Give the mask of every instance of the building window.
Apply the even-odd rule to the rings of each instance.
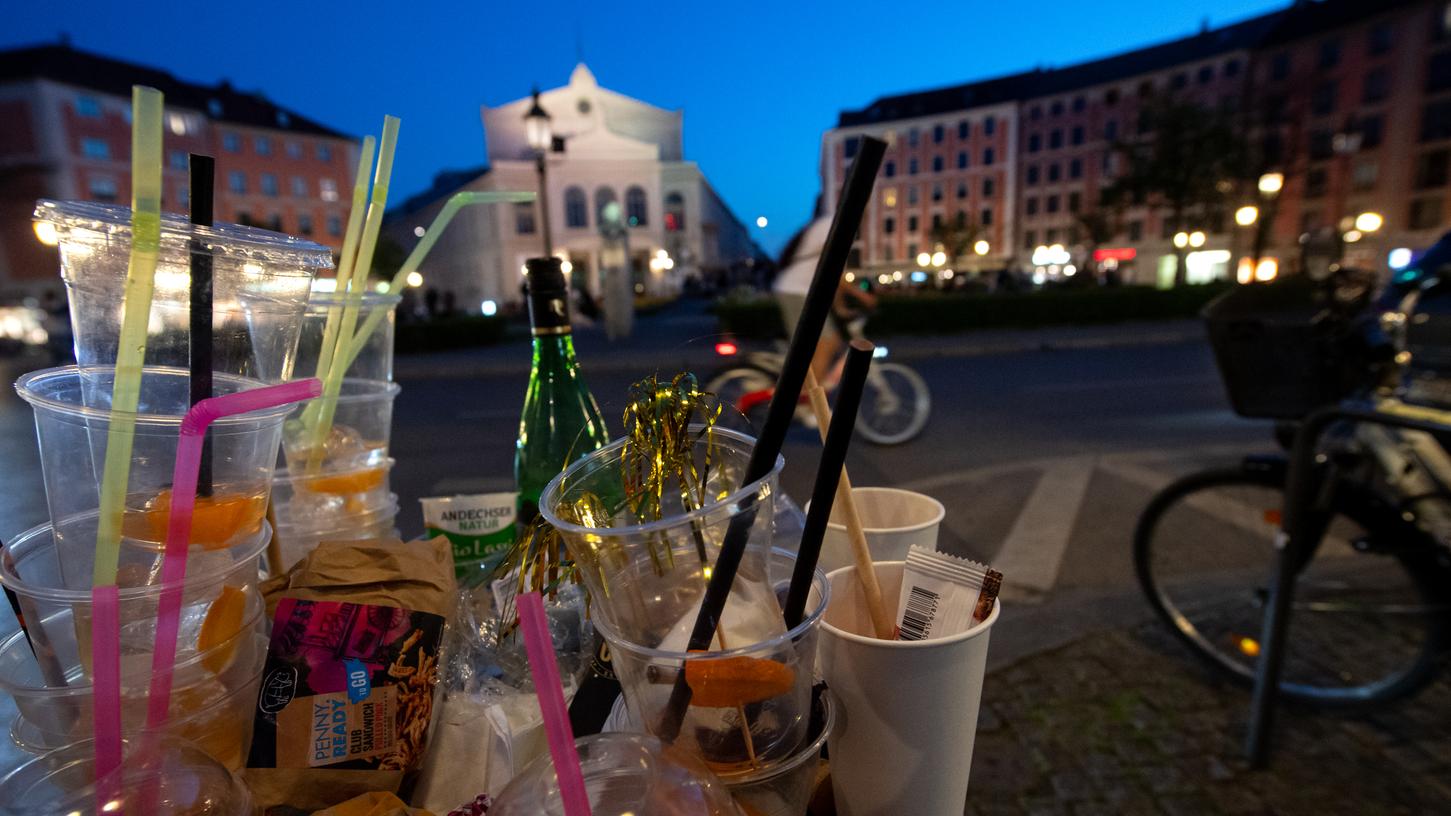
[[[632,186],[627,189],[625,198],[627,223],[633,228],[648,225],[648,209],[646,192],[640,186]]]
[[[279,188],[277,176],[271,173],[262,173],[259,179],[259,187],[262,193],[270,197],[277,197],[279,193]]]
[[[1441,91],[1451,88],[1451,52],[1443,51],[1432,55],[1428,62],[1425,88],[1428,93]]]
[[[944,161],[942,156],[939,155],[932,158],[932,169],[934,173],[940,173],[944,168]]]
[[[1049,149],[1058,149],[1062,147],[1063,143],[1063,133],[1061,129],[1055,129],[1050,133],[1049,140]]]
[[[1394,39],[1394,33],[1390,23],[1386,22],[1375,25],[1368,33],[1367,51],[1374,56],[1389,53],[1393,45]]]
[[[1061,178],[1061,168],[1059,164],[1053,163],[1048,166],[1047,171],[1047,181],[1050,183],[1058,182]]]
[[[892,217],[888,217],[883,220],[883,233],[889,235],[894,234],[896,227],[896,219]]]
[[[533,202],[515,202],[514,211],[516,227],[516,233],[520,235],[533,235],[536,230],[536,222]]]
[[[223,133],[223,147],[226,152],[233,153],[239,153],[241,150],[241,140],[239,135],[235,133]]]
[[[938,182],[934,182],[932,186],[931,199],[934,202],[940,202],[943,198],[943,190],[942,185]]]
[[[118,197],[118,186],[115,180],[109,177],[100,176],[89,179],[88,189],[91,199],[102,202],[115,202]]]
[[[256,136],[254,139],[254,150],[257,155],[262,156],[268,156],[272,155],[272,142],[270,138],[265,136]]]
[[[906,186],[907,196],[907,201],[908,205],[916,205],[919,201],[918,186],[914,184]]]
[[[588,210],[586,194],[580,186],[569,186],[564,193],[564,205],[566,228],[585,228],[588,224],[587,214]]]
[[[243,210],[238,210],[235,215],[234,222],[243,226],[259,226],[252,217],[250,212]]]
[[[342,232],[342,221],[340,216],[335,214],[327,216],[327,231],[329,235],[334,237],[341,236]]]
[[[1335,100],[1337,92],[1337,83],[1333,81],[1327,81],[1319,85],[1313,90],[1311,98],[1311,114],[1318,116],[1325,116],[1333,113],[1335,108]]]
[[[1328,180],[1328,174],[1324,168],[1316,167],[1306,172],[1304,195],[1308,198],[1317,198],[1325,194]]]
[[[1184,72],[1179,72],[1174,74],[1171,80],[1171,88],[1175,90],[1183,89],[1188,83],[1188,75]]]
[[[318,144],[315,149],[316,156],[319,161],[325,163],[331,163],[333,156],[332,146],[325,144]]]
[[[1079,179],[1082,175],[1082,160],[1078,158],[1075,158],[1070,161],[1068,175],[1070,179]]]
[[[1115,105],[1118,103],[1120,95],[1118,89],[1114,88],[1115,89],[1110,89],[1105,92],[1104,101],[1105,105],[1110,107]]]
[[[1340,61],[1341,49],[1341,45],[1339,39],[1329,39],[1320,44],[1318,64],[1321,69],[1329,69],[1338,65]]]
[[[908,232],[913,234],[917,233],[919,226],[919,217],[915,214],[908,215],[907,228]]]
[[[303,156],[303,150],[302,146],[299,142],[288,140],[285,145],[285,151],[289,159],[300,160]]]
[[[993,222],[993,210],[990,208],[985,208],[981,211],[980,226],[991,226]]]
[[[1200,68],[1197,73],[1197,82],[1202,85],[1207,84],[1213,80],[1214,70],[1212,65],[1205,65]]]
[[[934,144],[941,144],[945,138],[945,129],[943,125],[939,124],[933,127],[932,135]]]
[[[1055,116],[1060,116],[1064,111],[1064,106],[1062,100],[1055,100],[1050,107],[1050,115]]]
[[[187,152],[183,150],[173,150],[168,153],[170,166],[172,169],[184,171],[189,169],[189,156]]]
[[[1383,101],[1389,94],[1390,78],[1388,68],[1382,67],[1371,70],[1364,75],[1362,91],[1362,103],[1367,104],[1373,104]],[[1446,60],[1448,67],[1451,67],[1451,60]]]
[[[1067,203],[1068,211],[1071,213],[1078,213],[1081,205],[1081,194],[1078,192],[1073,192],[1068,195]]]
[[[886,262],[891,262],[893,259],[893,249],[889,246],[884,246],[882,249],[882,260]]]
[[[991,137],[995,132],[995,117],[989,116],[983,120],[983,126],[984,134]]]
[[[1442,221],[1442,197],[1433,197],[1416,199],[1411,202],[1409,216],[1409,225],[1411,229],[1423,230],[1440,228]]]
[[[1451,100],[1430,103],[1423,109],[1421,136],[1421,142],[1437,141],[1451,138]]]
[[[1024,249],[1026,250],[1035,248],[1036,238],[1036,233],[1032,230],[1026,230],[1024,233]]]
[[[1367,190],[1374,187],[1378,179],[1378,165],[1374,160],[1359,161],[1353,169],[1352,178],[1355,189],[1360,190]]]
[[[968,167],[968,151],[959,151],[956,160],[958,169],[964,169]]]
[[[1448,168],[1451,164],[1451,151],[1443,150],[1439,150],[1423,154],[1417,159],[1415,174],[1415,189],[1419,190],[1446,186],[1448,179]]]
[[[298,214],[298,231],[301,235],[310,236],[313,234],[314,228],[313,220],[311,215],[306,213]]]
[[[1037,121],[1041,119],[1042,115],[1042,109],[1040,105],[1035,105],[1030,109],[1029,116],[1030,121]]]
[[[1360,150],[1368,150],[1376,148],[1382,143],[1384,117],[1380,115],[1363,117],[1358,123],[1358,127],[1361,137]]]
[[[1309,136],[1309,155],[1312,160],[1324,160],[1330,158],[1334,153],[1334,134],[1328,129],[1321,128],[1311,132]]]
[[[682,231],[686,228],[685,207],[683,196],[677,192],[671,192],[664,198],[664,225],[667,232]]]
[[[1041,135],[1037,133],[1029,134],[1028,141],[1028,152],[1035,153],[1041,149]]]
[[[1138,241],[1142,239],[1143,229],[1143,223],[1139,220],[1135,220],[1128,223],[1128,236],[1131,241]]]
[[[843,145],[843,155],[845,159],[851,159],[855,157],[860,143],[860,138],[856,136],[851,136],[844,140]]]
[[[959,182],[956,193],[958,200],[965,200],[968,196],[969,192],[967,182]]]
[[[1117,120],[1109,120],[1105,123],[1104,132],[1104,137],[1106,141],[1113,142],[1117,140],[1118,134],[1118,124]]]
[[[931,218],[931,229],[935,231],[941,229],[943,222],[942,213],[934,213]]]
[[[919,145],[920,134],[918,128],[914,127],[909,129],[908,134],[908,140],[909,146],[915,147]]]
[[[1277,54],[1271,59],[1270,70],[1270,79],[1278,81],[1286,79],[1291,74],[1291,58],[1289,52],[1282,52]]]
[[[894,161],[889,160],[885,162],[883,173],[885,177],[890,178],[894,177],[896,173],[896,166]]]
[[[1072,110],[1076,113],[1083,112],[1086,108],[1086,98],[1081,95],[1074,97],[1072,104]]]
[[[915,242],[909,242],[907,245],[907,251],[906,256],[908,260],[914,259],[918,253],[918,244]]]
[[[306,198],[308,195],[308,187],[306,179],[300,176],[292,176],[290,182],[292,196],[299,198]]]
[[[603,210],[607,205],[619,201],[613,187],[605,186],[596,187],[594,194],[594,211],[596,215],[597,222],[603,218]]]
[[[229,191],[235,194],[246,194],[247,190],[246,176],[243,171],[230,171],[228,175],[228,187]]]
[[[334,202],[339,199],[336,181],[330,178],[319,179],[319,196],[323,201]]]
[[[84,156],[88,158],[106,160],[111,158],[109,144],[105,139],[93,137],[87,137],[82,140],[82,152]]]
[[[983,157],[982,164],[988,166],[993,165],[995,157],[993,148],[985,148],[983,152]]]
[[[968,120],[961,120],[958,124],[957,131],[959,140],[966,140],[969,136],[969,124]]]
[[[1076,126],[1072,128],[1070,141],[1072,145],[1078,146],[1083,144],[1085,140],[1085,130],[1083,126]]]
[[[1035,197],[1030,197],[1025,200],[1025,214],[1030,216],[1038,214],[1038,199]]]
[[[988,198],[992,197],[994,195],[995,185],[993,178],[983,178],[982,193],[983,197]]]
[[[1038,184],[1040,177],[1040,169],[1038,165],[1031,165],[1027,167],[1025,174],[1025,181],[1026,185],[1031,186]]]
[[[1060,197],[1057,195],[1051,195],[1046,198],[1045,205],[1046,212],[1051,214],[1059,212],[1060,204]]]
[[[895,187],[888,187],[883,189],[882,197],[883,201],[883,206],[890,208],[895,207],[897,203],[897,191]]]
[[[276,232],[281,232],[283,229],[282,216],[278,213],[273,213],[269,215],[265,226],[269,229]]]
[[[914,176],[918,173],[919,167],[918,160],[915,158],[909,158],[908,171],[909,176]]]
[[[101,107],[99,102],[95,97],[87,96],[77,96],[74,102],[74,108],[77,115],[82,117],[91,118],[99,118],[101,115]]]

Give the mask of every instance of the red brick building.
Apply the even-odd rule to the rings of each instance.
[[[0,52],[0,250],[0,298],[33,293],[60,285],[54,251],[36,240],[30,215],[38,198],[75,199],[130,203],[130,88],[137,83],[157,88],[165,94],[163,209],[187,212],[187,154],[200,153],[216,157],[215,215],[218,220],[254,224],[340,247],[349,202],[346,195],[358,159],[354,139],[273,103],[258,94],[238,91],[226,83],[213,87],[182,81],[164,72],[55,44]]]
[[[1080,64],[880,99],[861,110],[844,112],[823,139],[822,176],[828,198],[835,197],[858,136],[871,133],[892,143],[855,255],[866,274],[899,282],[918,269],[918,253],[936,251],[930,229],[935,217],[960,218],[975,226],[988,251],[925,266],[928,274],[1008,268],[1047,276],[1084,268],[1096,255],[1130,282],[1167,284],[1175,279],[1175,234],[1196,233],[1186,263],[1190,281],[1232,276],[1254,254],[1278,271],[1325,263],[1342,251],[1349,262],[1385,269],[1394,249],[1426,246],[1451,224],[1446,198],[1451,157],[1451,6],[1442,0],[1302,0],[1282,10],[1190,36]],[[1176,226],[1164,211],[1137,205],[1113,214],[1113,236],[1094,242],[1080,216],[1098,207],[1102,191],[1122,172],[1120,145],[1153,138],[1153,126],[1141,112],[1148,99],[1186,100],[1225,115],[1252,148],[1245,174],[1216,212],[1194,211]],[[990,117],[997,123],[994,166],[975,161],[987,144],[967,144],[968,165],[960,166],[959,126],[967,121],[970,139],[983,135],[971,123]],[[1280,173],[1284,187],[1272,196],[1257,192],[1254,180],[1261,173]],[[1237,226],[1233,210],[1253,204],[1265,217],[1257,224]],[[1381,216],[1375,231],[1355,231],[1355,218],[1364,212]]]

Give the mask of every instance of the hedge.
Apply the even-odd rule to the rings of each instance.
[[[1025,328],[1059,325],[1081,325],[1196,317],[1207,302],[1227,288],[1227,284],[1217,283],[1163,289],[1135,286],[1048,289],[1025,293],[930,293],[881,296],[878,309],[869,322],[868,331],[874,335],[947,334],[994,328]],[[770,298],[743,299],[731,298],[718,301],[714,308],[721,330],[743,338],[766,339],[783,336],[785,332],[777,304]]]
[[[496,344],[507,338],[509,322],[505,316],[464,315],[417,323],[401,323],[396,327],[395,346],[396,352],[401,354],[431,352],[476,347]]]

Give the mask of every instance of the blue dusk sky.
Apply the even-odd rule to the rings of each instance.
[[[358,137],[379,130],[384,113],[400,115],[403,124],[393,186],[395,201],[427,187],[436,171],[484,163],[480,104],[498,104],[526,95],[535,83],[545,88],[563,85],[581,53],[603,86],[660,106],[685,111],[685,149],[766,250],[773,254],[808,217],[818,186],[819,139],[842,109],[863,107],[879,96],[1030,69],[1063,65],[1193,33],[1205,19],[1217,26],[1287,5],[1287,0],[1031,0],[1027,2],[836,2],[708,3],[587,3],[574,0],[535,2],[343,2],[339,0],[126,3],[78,0],[62,4],[23,3],[5,13],[0,48],[55,41],[64,31],[78,47],[162,68],[184,79],[212,84],[224,79]],[[753,225],[759,215],[770,220],[765,230]]]

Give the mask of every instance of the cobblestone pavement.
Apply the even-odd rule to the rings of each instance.
[[[974,756],[967,813],[975,816],[1057,814],[1080,816],[1103,814],[1418,814],[1451,813],[1451,675],[1446,675],[1416,697],[1367,714],[1347,714],[1287,705],[1280,707],[1274,752],[1269,770],[1250,771],[1241,756],[1250,692],[1211,677],[1169,634],[1152,624],[1133,629],[1095,634],[988,674]]]

